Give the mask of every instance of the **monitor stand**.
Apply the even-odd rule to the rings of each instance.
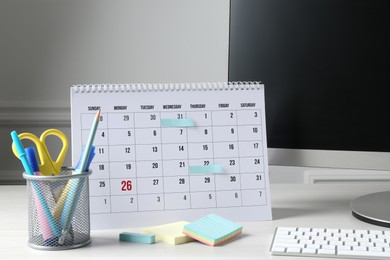
[[[352,211],[352,215],[358,219],[368,223],[385,227],[390,227],[390,191],[388,192],[384,192],[374,193],[362,196],[355,199],[350,203],[350,207]]]

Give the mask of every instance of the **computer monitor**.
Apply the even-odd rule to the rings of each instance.
[[[367,170],[390,170],[390,99],[390,14],[390,1],[385,0],[230,0],[229,81],[262,81],[265,85],[265,92],[267,135],[270,165]]]

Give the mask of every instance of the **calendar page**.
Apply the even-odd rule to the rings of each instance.
[[[182,220],[191,221],[212,212],[235,221],[272,220],[269,184],[264,101],[264,86],[259,83],[226,83],[198,84],[162,84],[134,85],[129,84],[99,85],[78,85],[71,88],[72,141],[72,159],[74,165],[79,160],[83,145],[87,142],[92,121],[98,109],[102,112],[94,143],[96,154],[90,167],[92,174],[89,179],[91,225],[93,229],[143,226],[159,224]]]

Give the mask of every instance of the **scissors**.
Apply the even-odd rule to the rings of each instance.
[[[60,171],[66,155],[69,144],[68,140],[65,134],[61,131],[57,129],[49,129],[43,132],[39,138],[35,135],[31,133],[22,133],[18,135],[21,140],[25,139],[30,140],[36,145],[38,153],[40,160],[39,169],[42,175],[48,176],[53,175],[58,175]],[[62,143],[62,148],[58,155],[56,161],[53,161],[50,155],[46,145],[46,138],[52,135],[58,137]],[[17,158],[18,157],[15,145],[13,142],[12,147],[13,152]]]

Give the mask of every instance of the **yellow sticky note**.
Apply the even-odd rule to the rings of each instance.
[[[148,227],[141,230],[141,233],[146,234],[151,234],[155,235],[157,239],[173,245],[181,244],[191,242],[195,240],[183,234],[183,227],[188,224],[190,223],[185,221],[181,221],[179,222],[178,222],[167,224],[156,226]]]

